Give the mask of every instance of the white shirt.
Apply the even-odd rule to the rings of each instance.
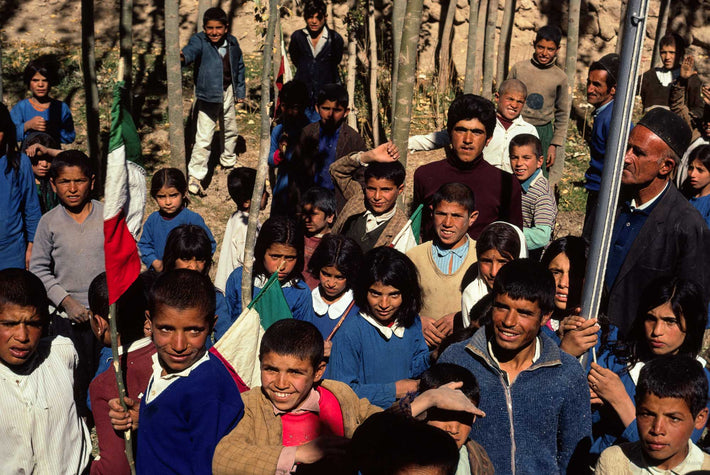
[[[18,375],[2,362],[0,366],[0,473],[71,474],[81,473],[89,464],[91,450],[90,434],[76,410],[73,387],[74,382],[73,373],[78,362],[78,356],[70,339],[58,336],[53,338],[42,339],[26,373]]]
[[[396,322],[390,327],[382,324],[374,318],[363,312],[359,312],[359,315],[379,331],[386,340],[390,340],[393,335],[401,339],[404,335],[405,327],[401,326]]]
[[[324,26],[322,30],[321,34],[314,48],[310,33],[308,28],[303,28],[302,30],[306,35],[308,44],[310,48],[314,58],[321,52],[325,45],[329,36],[328,32],[328,28]]]
[[[343,294],[339,300],[331,304],[326,303],[323,299],[318,286],[312,290],[312,303],[314,311],[319,317],[327,316],[329,319],[334,320],[339,319],[348,308],[353,300],[353,292],[350,288]]]
[[[220,254],[217,269],[214,280],[215,287],[224,293],[227,279],[234,269],[243,266],[243,262],[249,213],[237,210],[230,218],[227,223],[224,236],[220,250]]]
[[[701,470],[704,461],[705,453],[699,448],[690,439],[688,440],[689,450],[688,454],[682,462],[671,469],[666,470],[644,464],[644,466],[638,466],[630,460],[628,466],[631,474],[636,475],[679,475],[699,471]]]
[[[161,365],[157,353],[152,355],[153,364],[152,367],[153,372],[147,388],[145,398],[147,404],[151,403],[156,398],[172,384],[180,378],[188,377],[195,368],[209,360],[209,352],[206,351],[202,357],[189,367],[179,372],[163,374],[164,369]]]

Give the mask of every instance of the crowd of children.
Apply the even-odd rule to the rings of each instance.
[[[701,355],[709,308],[706,248],[710,247],[710,90],[701,87],[677,35],[661,40],[662,67],[643,74],[640,93],[648,112],[631,131],[622,182],[632,199],[622,206],[615,228],[607,275],[606,306],[597,318],[583,318],[580,307],[590,241],[578,236],[555,237],[556,185],[561,177],[570,98],[566,77],[556,63],[562,32],[553,25],[538,29],[532,58],[514,65],[492,102],[474,94],[459,95],[450,106],[445,130],[409,138],[410,150],[446,149],[444,159],[420,166],[413,174],[414,208],[422,207],[421,237],[398,203],[408,176],[391,141],[368,150],[360,134],[345,123],[350,100],[338,74],[344,40],[326,24],[327,10],[324,0],[307,0],[302,8],[306,27],[293,33],[288,51],[298,74],[279,91],[279,121],[271,131],[271,206],[268,218],[258,226],[250,275],[245,251],[249,213],[266,210],[270,194],[265,190],[258,205],[251,202],[257,171],[237,165],[235,104],[245,97],[244,65],[238,39],[228,34],[229,18],[220,8],[208,8],[203,17],[204,32],[194,35],[182,51],[183,65],[195,64],[196,138],[186,175],[174,167],[154,171],[149,190],[159,209],[146,218],[137,246],[144,271],[118,299],[111,317],[103,242],[103,204],[94,198],[95,167],[83,152],[59,148],[76,138],[68,105],[48,96],[58,79],[51,63],[41,58],[28,64],[23,78],[32,96],[0,111],[0,472],[55,474],[245,473],[250,474],[330,473],[357,474],[434,473],[462,475],[502,473],[687,473],[710,469],[710,457],[700,447],[710,408],[710,371]],[[606,55],[590,67],[587,94],[596,111],[592,137],[586,234],[593,222],[618,73],[618,55]],[[242,306],[243,285],[257,298],[275,288],[283,309],[260,322],[256,380],[248,386],[222,351],[253,309]],[[221,128],[221,163],[235,209],[226,223],[215,272],[211,272],[217,244],[203,217],[188,208],[191,195],[202,195],[216,124]],[[658,265],[654,246],[639,243],[649,229],[666,252]],[[698,92],[690,103],[672,98],[678,87]],[[114,357],[119,359],[126,397],[120,399]],[[674,209],[680,224],[660,216],[668,208]],[[695,272],[686,271],[688,252],[695,253]],[[619,298],[632,310],[618,314]],[[116,340],[112,342],[111,318],[116,319]],[[584,368],[576,358],[591,355]]]

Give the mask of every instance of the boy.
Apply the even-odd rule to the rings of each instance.
[[[259,356],[261,364],[261,386],[244,393],[245,417],[233,431],[223,438],[215,450],[213,469],[215,474],[247,473],[258,474],[289,474],[297,464],[311,464],[319,462],[315,473],[346,473],[342,469],[346,438],[351,438],[356,428],[369,416],[382,410],[360,398],[344,383],[322,379],[326,366],[323,360],[323,337],[312,323],[291,319],[283,319],[268,327],[262,339]],[[417,416],[434,405],[481,414],[460,392],[447,387],[421,395],[409,404],[403,403],[400,410],[411,416]]]
[[[417,244],[411,229],[407,229],[405,233],[400,233],[408,223],[408,217],[396,206],[397,198],[404,191],[405,169],[398,161],[399,153],[395,145],[390,142],[368,151],[352,154],[339,160],[331,166],[330,172],[333,179],[347,201],[333,226],[332,232],[350,237],[359,243],[364,253],[375,247],[390,246],[404,253]],[[354,176],[361,167],[365,168],[365,186],[364,190]]]
[[[442,339],[453,332],[455,314],[461,311],[461,283],[465,273],[476,261],[475,241],[468,236],[468,230],[478,216],[475,206],[474,194],[466,185],[459,183],[450,183],[441,186],[432,198],[433,218],[436,234],[434,240],[422,244],[407,251],[407,255],[418,269],[423,297],[422,308],[420,312],[423,333],[428,346],[433,348],[438,346]]]
[[[708,383],[706,375],[699,361],[687,356],[672,356],[650,360],[641,370],[635,394],[637,423],[640,440],[610,447],[603,452],[597,464],[595,473],[602,475],[610,474],[663,473],[683,474],[710,471],[710,455],[706,454],[691,441],[690,437],[694,430],[705,428],[708,416],[707,403]]]
[[[515,136],[509,145],[510,155],[510,163],[514,174],[520,182],[522,190],[523,232],[530,257],[538,261],[543,249],[550,241],[555,222],[557,208],[555,200],[547,180],[541,170],[544,161],[541,142],[535,135],[526,134]]]
[[[73,373],[77,365],[77,354],[70,340],[60,336],[41,339],[41,333],[48,322],[47,297],[43,284],[36,276],[23,269],[8,269],[0,271],[0,385],[2,392],[0,399],[0,473],[82,473],[90,463],[91,443],[89,432],[78,414],[74,400]]]
[[[306,192],[301,202],[301,217],[303,221],[304,229],[304,272],[302,272],[305,281],[311,290],[318,286],[319,280],[306,271],[311,257],[324,236],[330,232],[335,217],[336,205],[335,197],[332,191],[322,187],[313,187]]]
[[[217,289],[224,293],[227,279],[233,270],[243,265],[243,259],[249,213],[256,174],[256,170],[246,167],[239,167],[229,172],[228,178],[228,190],[231,198],[238,208],[228,220],[221,248],[214,284]],[[260,210],[265,210],[268,199],[268,194],[265,189],[260,204]]]
[[[562,69],[555,64],[560,45],[562,33],[559,27],[548,25],[538,29],[534,43],[534,51],[532,59],[519,62],[511,68],[508,78],[519,79],[528,87],[528,96],[522,114],[526,121],[535,126],[542,143],[542,148],[546,161],[543,171],[546,177],[550,174],[550,181],[554,186],[561,180],[564,164],[564,151],[563,144],[565,143],[569,116],[570,99],[569,88],[566,75]]]
[[[208,277],[191,270],[179,269],[162,274],[151,288],[148,301],[147,324],[157,351],[153,358],[153,373],[142,401],[125,398],[128,413],[122,411],[118,399],[109,401],[112,410],[110,414],[115,431],[137,427],[140,414],[140,429],[137,435],[136,470],[140,474],[175,473],[210,474],[214,450],[220,439],[234,428],[243,415],[244,408],[235,379],[222,361],[204,348],[215,322],[215,289]]]
[[[188,190],[192,195],[205,195],[201,182],[207,174],[211,145],[216,123],[222,118],[224,149],[219,159],[223,168],[231,168],[235,166],[237,158],[235,152],[237,141],[237,129],[235,107],[235,97],[238,102],[243,102],[246,94],[245,81],[245,69],[239,43],[235,37],[227,33],[229,23],[226,13],[218,7],[213,7],[206,10],[203,17],[203,32],[193,35],[181,53],[181,61],[184,66],[195,63],[195,88],[197,117],[195,141],[188,167],[189,179]]]

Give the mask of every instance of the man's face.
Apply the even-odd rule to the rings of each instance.
[[[190,367],[203,356],[206,350],[205,343],[211,330],[211,326],[202,309],[198,308],[179,309],[165,305],[159,305],[149,320],[152,337],[164,374],[180,372]]]
[[[66,166],[58,174],[57,178],[50,180],[54,192],[65,207],[71,210],[80,210],[90,201],[90,194],[93,189],[94,181],[94,176],[87,177],[78,166]]]
[[[404,184],[397,186],[392,180],[384,178],[376,178],[372,177],[367,180],[365,190],[365,196],[369,209],[376,215],[380,215],[388,212],[395,207],[398,196],[404,191]]]
[[[644,396],[642,401],[638,404],[636,410],[638,431],[643,452],[650,460],[652,465],[659,469],[669,470],[675,467],[685,459],[688,453],[688,441],[695,429],[702,429],[706,424],[708,411],[705,407],[694,419],[687,404],[684,399],[667,397],[661,398],[649,393]]]
[[[0,363],[10,367],[18,367],[29,361],[39,345],[42,331],[42,320],[40,315],[34,307],[25,307],[7,303],[0,308]]]
[[[321,117],[320,122],[321,126],[329,133],[333,133],[341,125],[349,110],[336,102],[336,101],[326,100],[321,104],[316,106],[317,111]]]
[[[506,91],[501,94],[496,94],[498,101],[498,106],[497,113],[509,121],[515,120],[520,115],[525,104],[526,98],[523,93],[514,91]]]
[[[535,147],[531,145],[524,145],[522,146],[516,146],[512,147],[509,158],[511,163],[511,167],[516,178],[521,182],[526,180],[542,166],[543,160],[543,156],[537,156]]]
[[[320,234],[327,230],[333,223],[334,215],[326,216],[325,212],[319,208],[315,207],[311,204],[307,204],[303,206],[302,215],[303,221],[306,229],[306,233],[308,236],[312,236]]]
[[[451,136],[451,146],[458,159],[464,162],[471,162],[480,156],[484,148],[489,143],[490,138],[486,136],[486,131],[485,127],[479,119],[470,119],[468,120],[462,120],[457,122],[452,129]]]
[[[540,64],[545,65],[549,64],[555,60],[559,48],[552,40],[542,39],[534,44],[534,55],[537,60]]]
[[[310,360],[291,355],[282,355],[273,352],[269,352],[262,356],[260,363],[262,391],[279,411],[289,412],[299,407],[308,396],[315,382],[320,381],[326,366],[323,361],[316,369]]]
[[[506,294],[495,295],[492,313],[492,320],[496,346],[505,352],[518,353],[531,345],[537,336],[541,326],[549,319],[550,315],[543,315],[538,303],[523,299],[512,299]]]
[[[676,64],[676,49],[675,45],[665,45],[660,48],[660,54],[664,69],[671,69],[675,68]]]
[[[203,27],[204,31],[208,38],[210,42],[216,44],[220,43],[227,33],[227,25],[219,21],[215,20],[210,20],[205,23]]]
[[[468,230],[475,221],[478,216],[478,211],[470,212],[461,204],[447,201],[442,201],[434,208],[434,225],[440,245],[445,248],[457,248],[465,243]]]
[[[326,20],[326,15],[319,13],[315,13],[306,19],[306,24],[308,29],[311,34],[319,34],[324,27]]]
[[[607,103],[613,99],[616,91],[616,87],[609,88],[607,85],[607,72],[603,70],[594,70],[589,72],[587,83],[587,101],[596,108],[598,108]]]
[[[642,187],[647,185],[657,178],[663,179],[672,171],[674,164],[673,160],[665,156],[668,151],[668,145],[650,130],[641,125],[637,125],[631,130],[624,159],[624,167],[622,175],[622,184],[630,186]]]

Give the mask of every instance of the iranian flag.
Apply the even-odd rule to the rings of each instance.
[[[126,91],[122,80],[114,87],[114,96],[111,114],[111,125],[104,194],[105,198],[104,211],[104,241],[105,263],[110,304],[115,303],[118,299],[139,276],[141,265],[136,243],[141,229],[146,198],[145,171],[142,166],[140,140],[134,123],[130,114],[122,104]]]
[[[396,247],[399,241],[406,238],[408,233],[412,234],[417,244],[421,244],[421,227],[423,204],[420,204],[411,215],[405,225],[395,237],[392,241],[390,247]]]
[[[278,279],[278,272],[275,272],[268,280],[259,293],[215,345],[214,347],[232,366],[237,373],[248,386],[252,387],[261,385],[259,357],[259,349],[264,332],[274,323],[282,319],[293,318],[289,307],[286,301]]]

